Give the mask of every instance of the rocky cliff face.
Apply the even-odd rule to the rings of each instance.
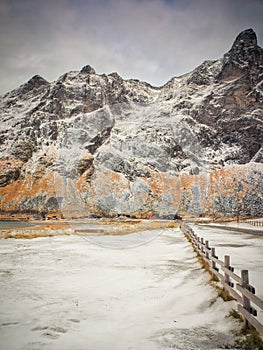
[[[0,148],[0,197],[2,210],[35,211],[61,210],[67,216],[125,214],[148,217],[155,214],[190,213],[197,215],[263,215],[262,163],[263,159],[262,137],[263,63],[263,49],[257,46],[256,34],[250,29],[239,34],[229,52],[217,61],[206,61],[190,73],[172,79],[162,87],[158,88],[137,80],[123,80],[117,73],[98,75],[92,67],[86,66],[80,71],[66,73],[56,81],[51,83],[39,76],[35,76],[22,86],[1,97],[0,101],[1,119]]]

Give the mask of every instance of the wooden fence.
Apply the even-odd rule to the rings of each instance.
[[[224,261],[221,261],[216,255],[215,248],[209,246],[209,241],[204,241],[204,239],[197,236],[192,229],[186,224],[181,224],[181,230],[192,243],[197,252],[209,265],[211,273],[218,278],[220,282],[223,286],[224,290],[238,302],[238,311],[242,316],[247,326],[252,326],[257,330],[259,334],[263,335],[263,325],[257,318],[257,311],[252,304],[259,308],[263,311],[263,302],[260,298],[256,296],[255,288],[249,284],[249,277],[248,270],[241,270],[241,277],[234,272],[234,267],[231,266],[230,261],[230,256],[226,255],[224,257]]]
[[[243,222],[250,224],[254,226],[259,226],[263,227],[263,221],[257,220],[244,220]]]

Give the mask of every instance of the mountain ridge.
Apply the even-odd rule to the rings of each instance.
[[[242,215],[262,215],[261,211],[253,203],[263,203],[263,189],[259,186],[256,192],[253,181],[261,172],[262,153],[263,50],[257,44],[256,34],[251,28],[240,33],[227,53],[219,60],[205,61],[194,70],[179,77],[174,77],[161,87],[155,87],[135,79],[124,80],[116,73],[97,75],[93,67],[86,65],[81,70],[66,73],[51,83],[36,75],[23,85],[0,98],[2,130],[0,136],[0,197],[2,211],[29,210],[39,211],[61,210],[69,216],[88,214],[112,216],[124,213],[135,216],[161,215],[168,212],[192,213],[196,215],[232,215],[238,211]],[[213,182],[217,172],[226,183],[227,189],[217,194]],[[233,185],[232,168],[241,174],[234,182],[241,185]]]

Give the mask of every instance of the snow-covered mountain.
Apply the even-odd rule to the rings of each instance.
[[[157,214],[185,213],[219,215],[263,215],[263,157],[262,138],[263,64],[263,49],[258,46],[256,35],[251,28],[239,34],[230,50],[220,60],[206,61],[190,73],[171,79],[167,84],[158,88],[137,80],[124,80],[117,73],[98,75],[92,67],[86,66],[79,71],[68,72],[55,81],[50,83],[39,76],[35,76],[23,85],[0,98],[1,120],[0,149],[0,189],[1,209],[5,211],[45,211],[61,210],[65,216],[126,214],[147,217]]]

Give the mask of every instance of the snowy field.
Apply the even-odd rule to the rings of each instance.
[[[0,350],[61,350],[152,350],[179,349],[190,350],[220,349],[233,341],[232,329],[237,327],[234,322],[225,317],[230,309],[235,306],[234,302],[225,303],[219,298],[211,305],[217,296],[216,292],[208,282],[209,277],[200,267],[192,248],[179,229],[167,229],[157,232],[148,232],[122,236],[105,236],[96,238],[97,242],[78,236],[65,236],[38,238],[30,240],[12,239],[0,240],[0,311]],[[109,245],[110,240],[117,249],[105,248],[103,240]],[[154,239],[141,240],[143,235],[152,235]],[[132,248],[121,248],[127,245],[127,240],[134,243]]]

